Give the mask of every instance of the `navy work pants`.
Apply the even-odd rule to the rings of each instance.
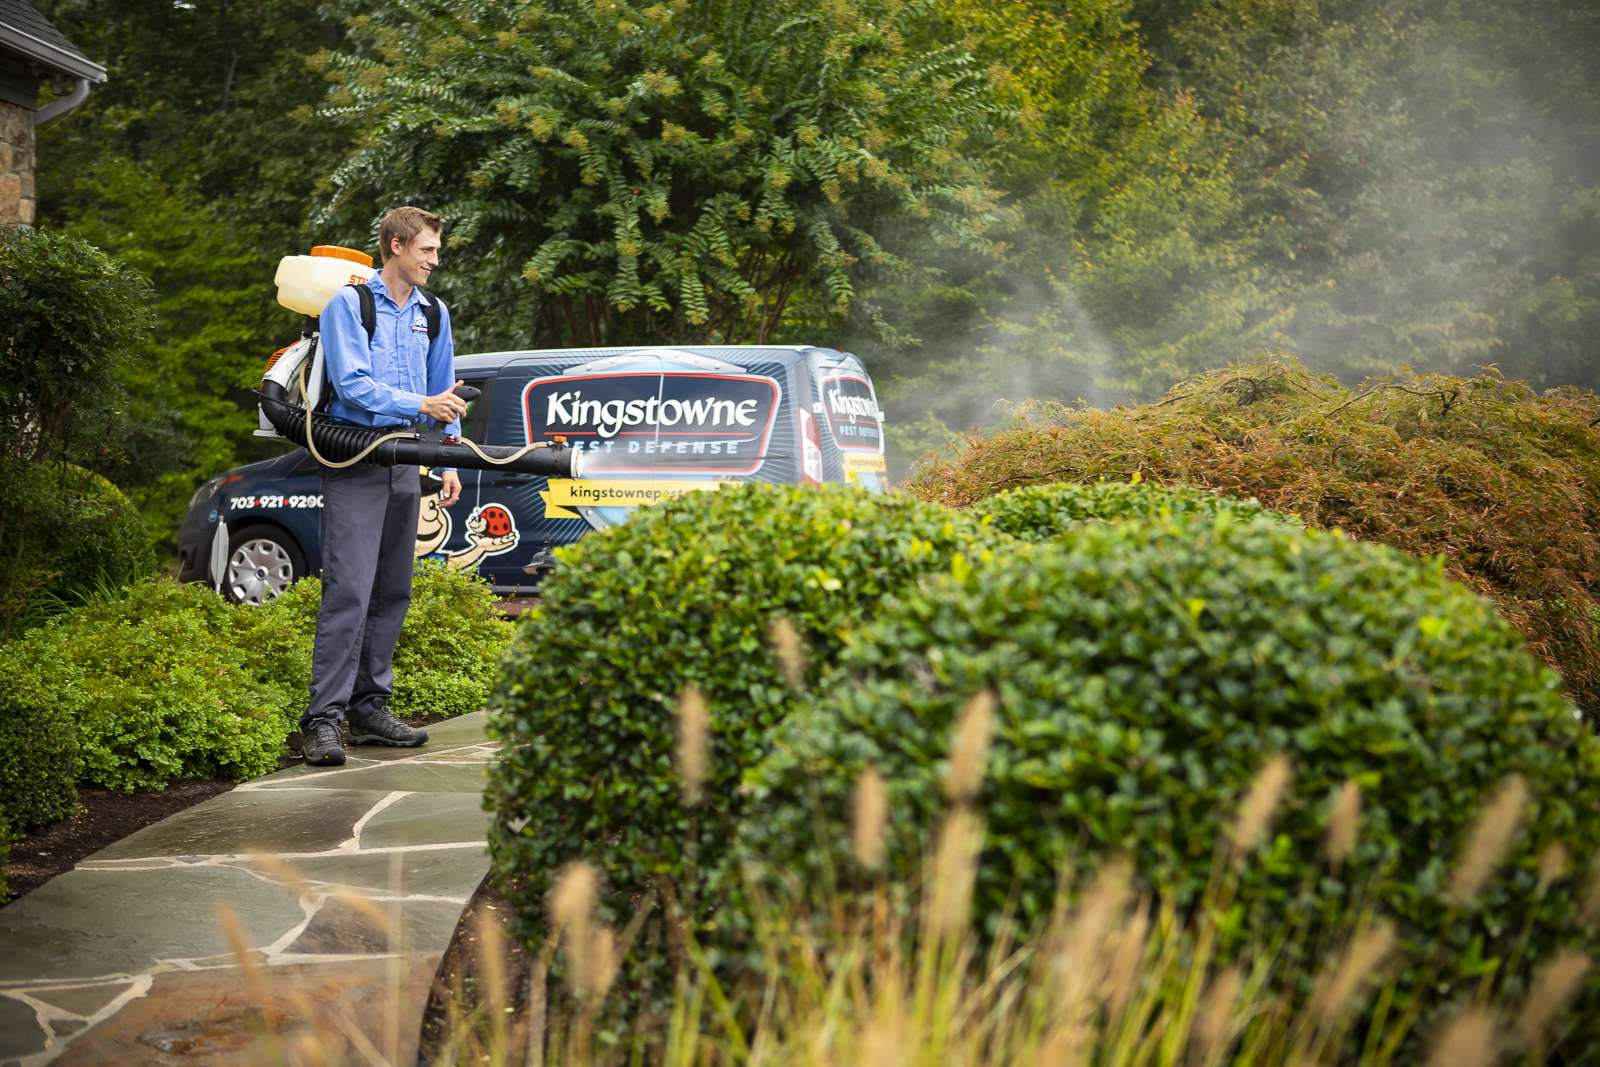
[[[360,464],[349,468],[324,470],[321,527],[323,592],[314,645],[309,707],[301,718],[302,731],[315,718],[340,719],[350,710],[365,710],[384,702],[392,695],[394,677],[392,658],[410,602],[420,499],[420,480],[417,465],[379,467]]]

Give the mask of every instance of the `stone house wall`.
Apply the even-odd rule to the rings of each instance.
[[[0,101],[0,226],[33,223],[35,214],[34,144],[33,111],[15,104]]]

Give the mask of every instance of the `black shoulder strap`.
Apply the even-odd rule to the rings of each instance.
[[[360,308],[360,318],[369,339],[369,346],[375,334],[376,326],[376,316],[375,297],[370,287],[364,283],[357,283],[353,282],[349,285],[357,291]]]
[[[438,338],[441,328],[441,315],[438,299],[429,291],[419,288],[418,291],[425,300],[422,304],[422,308],[427,326],[427,334],[430,344]]]

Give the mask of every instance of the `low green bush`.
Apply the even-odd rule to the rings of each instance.
[[[61,462],[23,465],[0,478],[0,557],[8,561],[0,571],[0,634],[16,634],[103,591],[152,574],[156,566],[145,526],[136,508],[109,481],[85,469]]]
[[[597,864],[612,890],[613,915],[628,911],[625,898],[663,880],[691,909],[700,896],[703,865],[721,860],[741,816],[743,772],[769,752],[771,730],[807,698],[786,685],[784,668],[768,644],[773,620],[787,619],[809,652],[804,684],[816,683],[850,630],[871,618],[882,598],[931,571],[945,569],[954,554],[982,554],[993,536],[973,521],[902,495],[872,495],[850,487],[806,488],[752,483],[663,503],[561,552],[561,564],[545,582],[539,607],[523,617],[491,700],[492,727],[506,747],[491,774],[486,801],[495,814],[489,844],[501,881],[515,884],[525,934],[541,930],[546,892],[562,862],[582,856]],[[679,695],[690,685],[704,692],[710,748],[701,804],[688,807],[676,764]]]
[[[321,584],[310,578],[262,606],[232,606],[206,587],[146,579],[68,612],[0,649],[0,817],[19,831],[58,821],[77,810],[77,781],[117,790],[161,789],[174,780],[199,777],[249,778],[275,769],[308,698],[311,656]],[[482,708],[513,627],[499,615],[491,588],[475,577],[426,564],[415,577],[412,603],[395,656],[397,677],[392,709],[402,717],[461,714]]]
[[[516,627],[499,612],[496,597],[488,583],[474,574],[450,569],[441,562],[419,562],[410,606],[394,658],[395,679],[392,709],[400,716],[453,716],[483,709],[494,686],[501,658],[510,644]]]
[[[1345,532],[1420,555],[1443,555],[1450,574],[1495,604],[1528,639],[1530,652],[1561,672],[1572,696],[1600,728],[1600,545],[1600,395],[1572,388],[1537,394],[1525,384],[1486,373],[1473,379],[1429,374],[1376,380],[1354,390],[1285,358],[1213,370],[1174,387],[1160,403],[1101,410],[1034,404],[1014,426],[978,440],[952,459],[927,464],[910,483],[912,493],[961,509],[1005,490],[1039,483],[1125,481],[1136,473],[1160,483],[1201,486],[1298,516],[1309,526]]]
[[[78,770],[78,746],[76,728],[69,710],[56,701],[28,699],[25,695],[45,691],[44,674],[36,661],[20,661],[0,652],[0,821],[8,824],[12,832],[21,833],[73,815],[79,807],[75,784]]]
[[[251,668],[259,678],[269,681],[287,696],[280,712],[294,730],[308,700],[315,629],[321,594],[320,579],[308,578],[294,583],[280,595],[259,605],[236,605],[229,612],[230,641],[249,652]]]
[[[77,727],[80,781],[116,790],[159,789],[175,779],[195,777],[249,778],[275,769],[289,728],[284,710],[294,698],[279,680],[261,676],[251,650],[234,639],[230,616],[234,609],[207,587],[151,579],[133,584],[118,598],[92,602],[4,647],[4,705],[38,717],[62,713]]]
[[[1265,508],[1253,499],[1240,499],[1203,489],[1182,485],[1162,486],[1143,480],[1092,483],[1053,483],[1010,490],[981,500],[972,509],[974,515],[992,524],[994,528],[1026,542],[1049,540],[1087,521],[1156,520],[1192,515],[1211,515],[1223,511],[1242,521],[1264,516],[1290,522],[1290,518]]]
[[[497,599],[488,583],[475,575],[449,569],[441,563],[419,562],[413,581],[411,604],[394,654],[395,686],[389,708],[400,717],[454,716],[482,709],[492,688],[501,656],[510,642],[514,627],[498,610]],[[250,648],[263,676],[283,685],[294,695],[289,721],[297,722],[309,691],[311,658],[321,594],[321,581],[310,577],[294,584],[280,596],[260,606],[239,608],[234,614],[234,628],[240,643]]]
[[[1399,922],[1413,987],[1430,965],[1443,1003],[1489,977],[1516,997],[1526,992],[1528,971],[1563,941],[1600,949],[1596,931],[1576,925],[1589,867],[1600,855],[1600,744],[1580,723],[1555,674],[1534,660],[1490,604],[1444,576],[1442,564],[1333,534],[1219,514],[1148,524],[1088,524],[1053,543],[1020,546],[984,568],[965,568],[899,593],[876,622],[846,644],[822,702],[785,722],[766,759],[746,777],[749,797],[734,856],[768,865],[803,886],[825,885],[851,870],[849,812],[853,787],[869,765],[887,780],[889,879],[916,878],[925,857],[924,840],[947,803],[944,789],[954,724],[974,693],[994,693],[993,733],[975,809],[987,823],[974,905],[991,934],[1007,909],[1031,925],[1049,914],[1061,871],[1127,852],[1146,887],[1193,907],[1223,856],[1237,805],[1259,768],[1280,752],[1293,762],[1292,790],[1278,809],[1266,847],[1243,867],[1238,899],[1254,905],[1224,918],[1232,929],[1297,931],[1312,961],[1369,906]],[[1467,902],[1451,901],[1452,874],[1482,802],[1514,773],[1532,790],[1525,824],[1499,874]],[[1352,856],[1338,869],[1324,859],[1330,796],[1349,780],[1361,787],[1361,828]],[[1552,883],[1539,858],[1559,842],[1571,859]],[[1593,988],[1586,1017],[1600,1022]]]

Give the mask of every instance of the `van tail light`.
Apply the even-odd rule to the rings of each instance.
[[[820,484],[824,481],[823,459],[817,422],[812,413],[802,409],[800,413],[801,419],[802,455],[802,469],[803,479],[806,484]]]

